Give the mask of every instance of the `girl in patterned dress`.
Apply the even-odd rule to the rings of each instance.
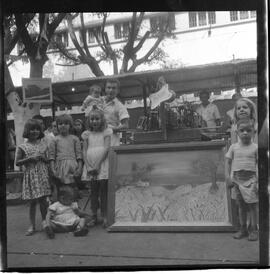
[[[87,120],[86,125],[88,129],[82,133],[82,137],[84,141],[83,146],[84,167],[82,177],[82,181],[91,181],[91,209],[92,211],[94,224],[98,223],[97,222],[97,211],[100,203],[101,216],[103,219],[103,225],[106,226],[107,193],[108,185],[108,153],[110,146],[111,141],[112,129],[106,126],[105,117],[103,111],[93,108],[90,112]]]
[[[74,189],[76,199],[78,195],[77,191],[77,187],[75,178],[81,176],[83,163],[82,160],[82,153],[80,141],[78,137],[70,133],[72,129],[73,125],[73,121],[71,116],[67,114],[64,114],[57,117],[56,121],[59,134],[50,142],[49,149],[49,153],[50,167],[53,175],[55,179],[55,183],[58,190],[59,191],[61,187],[67,184]]]
[[[45,143],[40,141],[44,136],[40,123],[34,119],[29,119],[26,123],[24,128],[23,137],[28,139],[26,142],[18,146],[16,153],[16,157],[15,162],[17,166],[25,166],[22,188],[22,200],[30,200],[30,209],[29,213],[30,217],[30,226],[26,233],[27,237],[35,233],[35,226],[36,204],[39,203],[42,220],[45,221],[46,217],[48,204],[46,200],[47,196],[51,195],[51,189],[50,187],[48,170],[46,153],[48,148]]]

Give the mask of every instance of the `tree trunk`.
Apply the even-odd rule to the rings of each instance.
[[[43,60],[38,60],[30,58],[30,78],[42,78],[43,72],[43,67],[45,63]]]
[[[14,122],[16,138],[16,144],[17,146],[23,143],[24,141],[23,135],[24,125],[27,120],[31,118],[35,115],[40,113],[40,104],[29,104],[23,105],[21,99],[18,94],[15,90],[14,85],[11,78],[10,73],[7,67],[6,62],[5,65],[5,92],[7,95],[7,100],[9,104],[13,114],[14,118]],[[18,167],[14,165],[14,170],[19,170],[19,168]],[[8,94],[6,93],[9,92]]]

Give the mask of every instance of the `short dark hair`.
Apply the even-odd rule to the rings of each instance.
[[[85,129],[85,123],[80,119],[76,119],[75,121],[74,119],[73,126],[74,128],[74,124],[78,122],[79,123],[80,123],[82,127],[82,131],[86,130]]]
[[[237,128],[241,127],[240,126],[240,125],[245,124],[252,126],[254,129],[255,123],[256,122],[252,119],[248,118],[241,118],[243,119],[239,119],[236,124],[237,124]]]
[[[199,97],[201,97],[201,95],[205,94],[209,97],[207,98],[210,98],[210,92],[206,90],[202,90],[201,92],[200,90]]]
[[[31,119],[27,120],[24,126],[23,137],[24,138],[29,138],[30,130],[34,129],[38,129],[40,132],[40,134],[38,138],[40,139],[44,137],[44,133],[42,132],[42,128],[40,122],[38,120],[34,119]]]
[[[105,85],[106,88],[107,83],[116,83],[119,90],[120,88],[120,81],[116,78],[109,78],[111,79],[107,79]]]

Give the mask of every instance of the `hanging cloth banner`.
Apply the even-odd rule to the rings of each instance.
[[[155,109],[158,106],[163,102],[168,100],[169,99],[174,95],[169,91],[168,84],[164,84],[161,89],[158,91],[150,95],[149,97],[151,104],[151,109]]]

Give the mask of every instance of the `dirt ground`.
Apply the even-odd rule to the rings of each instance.
[[[108,232],[100,226],[96,226],[90,229],[89,234],[85,237],[74,237],[72,233],[56,234],[55,239],[49,239],[41,229],[41,223],[39,211],[37,209],[37,225],[38,232],[32,236],[24,236],[25,232],[28,227],[28,206],[25,204],[7,206],[7,266],[9,270],[22,269],[29,269],[33,271],[36,269],[72,270],[74,266],[82,269],[86,268],[90,270],[104,270],[114,268],[123,270],[127,268],[133,270],[149,268],[153,269],[158,268],[192,268],[217,267],[221,268],[231,266],[243,266],[256,267],[259,263],[259,242],[251,242],[246,239],[238,240],[234,240],[231,233],[223,233],[219,232],[211,233],[185,233],[181,232],[161,233],[139,233],[131,232],[127,233],[113,232]],[[86,201],[81,201],[82,206]]]

